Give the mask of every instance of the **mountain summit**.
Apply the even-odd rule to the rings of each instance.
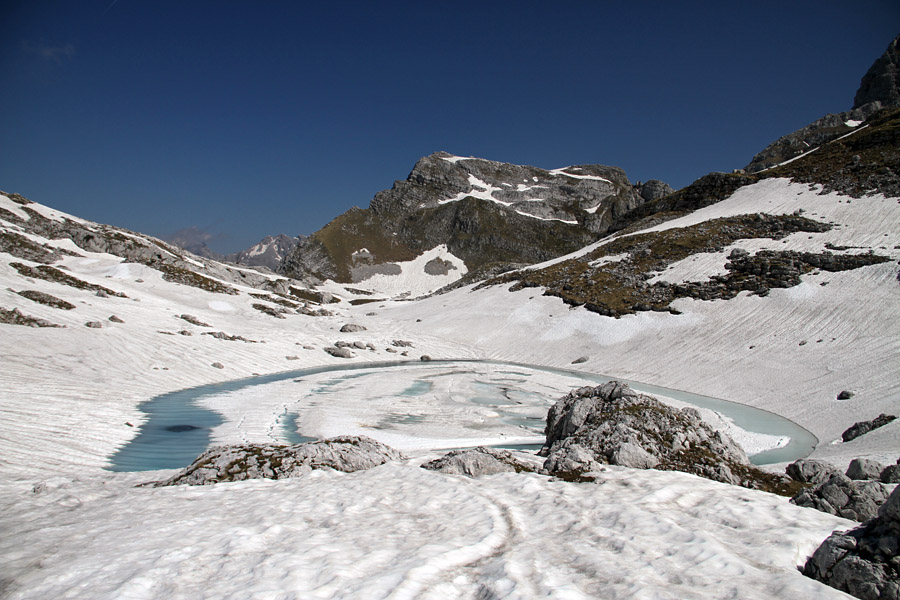
[[[623,214],[648,201],[664,196],[673,190],[660,181],[632,184],[621,168],[598,165],[579,165],[549,170],[439,152],[420,159],[405,181],[396,181],[392,188],[376,194],[368,209],[351,209],[299,244],[282,264],[281,273],[293,276],[311,275],[344,283],[373,284],[377,276],[391,277],[405,272],[403,265],[439,247],[438,253],[417,269],[421,278],[456,271],[449,279],[458,279],[467,272],[478,274],[500,271],[553,258],[596,240]],[[440,285],[417,286],[417,292],[433,291]]]

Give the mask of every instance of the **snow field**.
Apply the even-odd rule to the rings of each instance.
[[[0,577],[7,598],[534,598],[845,598],[843,594],[801,576],[795,569],[832,530],[850,528],[851,522],[791,505],[783,498],[676,473],[607,468],[595,483],[575,484],[527,474],[504,474],[475,481],[421,470],[417,465],[440,454],[413,438],[437,439],[435,431],[411,430],[396,438],[414,458],[355,474],[318,471],[294,480],[241,482],[202,488],[137,488],[133,485],[172,473],[115,474],[101,471],[111,453],[135,435],[143,417],[136,405],[158,394],[187,387],[310,366],[397,358],[383,350],[394,338],[414,341],[409,357],[482,358],[583,369],[742,402],[786,416],[815,433],[821,441],[813,456],[843,466],[858,455],[894,463],[900,444],[900,424],[895,422],[849,443],[832,443],[851,423],[896,410],[900,389],[900,289],[895,262],[844,272],[805,276],[803,285],[760,297],[743,294],[728,302],[677,301],[681,315],[646,313],[613,319],[569,307],[535,289],[465,288],[416,302],[387,301],[351,307],[345,302],[326,306],[336,316],[275,319],[251,308],[254,297],[214,294],[164,281],[159,273],[111,256],[80,252],[87,257],[60,261],[77,277],[126,293],[129,298],[106,298],[43,280],[26,281],[0,259],[1,305],[68,326],[63,330],[1,325],[0,352]],[[664,226],[683,226],[697,219],[757,212],[794,213],[842,224],[830,232],[789,236],[787,243],[762,241],[776,249],[821,250],[824,243],[875,247],[877,252],[900,259],[900,204],[876,196],[852,201],[774,179],[740,190],[730,199]],[[213,435],[225,441],[269,435],[272,415],[290,405],[290,383],[221,402],[226,421]],[[349,400],[319,408],[323,425],[346,407],[345,423],[370,424],[378,406],[358,406]],[[379,352],[360,351],[352,362],[330,357],[320,349],[341,338],[372,342]],[[675,264],[664,276],[694,281],[728,254]],[[63,311],[35,303],[8,290],[40,290],[76,304],[76,310]],[[221,331],[259,341],[252,344],[200,335],[201,331]],[[346,321],[364,324],[369,330],[349,335],[337,332]],[[176,317],[191,314],[213,327],[196,327]],[[835,400],[843,388],[857,392],[848,402]],[[103,321],[103,329],[88,329],[85,321]],[[349,299],[339,285],[325,286]],[[108,322],[113,313],[126,322]]]
[[[390,464],[354,474],[318,471],[293,480],[226,483],[210,487],[134,488],[135,476],[50,481],[35,490],[3,483],[0,550],[2,571],[17,574],[8,598],[109,598],[469,598],[490,593],[507,598],[811,598],[842,598],[846,596],[799,575],[795,568],[833,528],[851,526],[851,522],[786,503],[782,498],[681,474],[609,468],[594,483],[576,484],[525,474],[504,474],[475,480],[419,470],[420,457],[406,464]]]
[[[419,297],[433,292],[458,280],[469,271],[462,260],[451,253],[444,243],[423,253],[411,261],[393,263],[401,267],[401,273],[397,275],[378,274],[348,286],[394,297]],[[452,266],[445,275],[432,275],[425,272],[426,263],[436,259],[440,259],[450,263]],[[341,290],[343,296],[349,295],[338,285],[327,289]]]

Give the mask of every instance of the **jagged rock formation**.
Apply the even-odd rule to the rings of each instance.
[[[863,77],[859,88],[855,96],[853,108],[857,108],[873,102],[880,102],[883,106],[900,107],[900,35],[891,42],[883,55],[878,58]]]
[[[790,486],[785,478],[762,472],[751,465],[744,451],[726,435],[704,423],[694,408],[674,409],[649,396],[639,394],[622,382],[613,381],[596,387],[585,387],[575,390],[556,402],[549,412],[545,430],[546,442],[538,454],[546,458],[542,469],[549,474],[572,478],[600,469],[601,465],[608,464],[644,469],[676,470],[723,482],[785,493]]]
[[[330,469],[347,472],[369,469],[393,460],[400,460],[405,457],[399,452],[373,439],[363,436],[341,436],[325,440],[294,445],[255,444],[214,447],[200,455],[191,465],[169,479],[155,484],[157,486],[182,485],[209,485],[227,481],[264,478],[273,479],[297,477],[316,469]]]
[[[900,596],[900,486],[892,492],[873,518],[860,526],[848,531],[837,531],[827,538],[807,561],[802,571],[805,575],[863,600],[897,600]]]
[[[248,266],[265,267],[273,271],[277,270],[286,256],[290,254],[303,237],[291,237],[284,234],[279,234],[275,236],[266,236],[258,243],[245,250],[224,256],[225,261]]]
[[[812,508],[849,519],[859,521],[864,521],[875,516],[878,507],[882,505],[890,493],[890,489],[880,482],[868,480],[859,481],[851,479],[842,473],[836,473],[812,488],[803,490],[791,498],[791,502],[797,505]]]
[[[399,274],[398,262],[407,261],[442,244],[474,273],[543,261],[581,247],[597,238],[625,213],[671,190],[663,182],[652,181],[632,186],[621,169],[596,165],[579,165],[550,171],[534,167],[513,165],[475,158],[460,158],[441,152],[420,159],[406,180],[396,182],[392,188],[376,194],[368,209],[351,209],[302,242],[283,263],[280,272],[294,276],[310,274],[343,282],[358,282],[377,274]]]
[[[526,462],[515,457],[510,451],[484,447],[478,447],[470,449],[455,450],[437,459],[428,462],[421,465],[422,468],[450,474],[459,474],[475,478],[480,476],[506,472],[527,472],[534,471],[533,467]]]

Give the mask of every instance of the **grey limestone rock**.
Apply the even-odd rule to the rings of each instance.
[[[900,35],[891,42],[883,55],[877,59],[863,77],[859,88],[854,99],[854,109],[875,102],[887,107],[893,107],[900,106]]]
[[[635,185],[635,189],[645,201],[650,202],[658,200],[675,192],[673,188],[664,182],[657,180],[649,180],[643,183],[639,182]]]
[[[849,519],[859,521],[864,521],[874,517],[878,509],[887,498],[891,487],[876,481],[861,481],[853,480],[845,475],[839,473],[833,475],[828,479],[809,489],[803,490],[790,499],[796,505],[812,508]]]
[[[854,480],[879,480],[885,466],[873,460],[862,458],[856,458],[851,461],[845,475]]]
[[[124,323],[124,320],[115,315],[111,315],[108,319],[110,322],[119,323],[119,324]]]
[[[474,477],[504,472],[527,472],[535,470],[530,464],[515,457],[510,451],[506,450],[483,447],[452,451],[441,457],[421,465],[422,468],[450,474],[459,474]]]
[[[891,493],[871,520],[849,531],[837,531],[827,538],[807,561],[802,570],[803,574],[863,600],[897,600],[900,596],[900,486]]]
[[[596,387],[582,387],[566,395],[550,409],[545,430],[546,441],[539,454],[546,457],[542,470],[550,474],[576,475],[596,470],[604,464],[683,471],[718,481],[755,487],[772,488],[787,481],[755,469],[742,449],[728,437],[702,421],[697,410],[672,408],[651,397],[637,393],[624,383],[613,381]]]
[[[882,483],[888,483],[892,484],[896,483],[900,483],[900,464],[896,464],[894,465],[890,465],[885,468],[880,475],[879,478]]]
[[[436,257],[424,265],[424,272],[429,275],[439,276],[440,275],[447,275],[452,270],[456,270],[456,266],[452,263],[446,260]]]
[[[897,417],[893,415],[889,415],[882,413],[877,417],[869,421],[862,421],[856,423],[842,433],[842,441],[848,442],[861,436],[873,430],[884,426],[894,421]]]
[[[331,346],[323,348],[324,351],[332,356],[340,358],[344,358],[349,359],[355,356],[350,350],[344,347]]]
[[[224,369],[224,365],[222,363],[218,362],[215,362],[210,365],[213,367],[219,369]]]
[[[840,473],[838,469],[829,463],[822,461],[810,459],[800,459],[790,464],[786,469],[787,475],[796,481],[816,485],[828,479],[833,475]]]
[[[98,321],[90,321],[85,323],[85,326],[89,328],[102,328],[103,326],[102,322]]]
[[[367,329],[366,327],[361,325],[352,323],[348,323],[341,327],[340,332],[345,333],[353,333],[357,332],[366,331]]]
[[[351,472],[368,469],[390,461],[405,459],[400,452],[373,439],[363,436],[341,436],[325,440],[294,445],[255,444],[214,447],[201,455],[189,466],[171,478],[155,485],[158,486],[181,485],[209,485],[222,482],[264,478],[275,479],[297,477],[316,469],[331,469],[344,472]]]

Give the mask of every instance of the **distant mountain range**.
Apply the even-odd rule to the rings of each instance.
[[[278,269],[284,259],[297,245],[306,236],[299,236],[295,238],[282,234],[264,237],[261,241],[246,249],[232,254],[222,254],[215,252],[208,247],[205,241],[194,236],[176,234],[164,240],[200,257],[247,266],[264,267],[274,271]]]

